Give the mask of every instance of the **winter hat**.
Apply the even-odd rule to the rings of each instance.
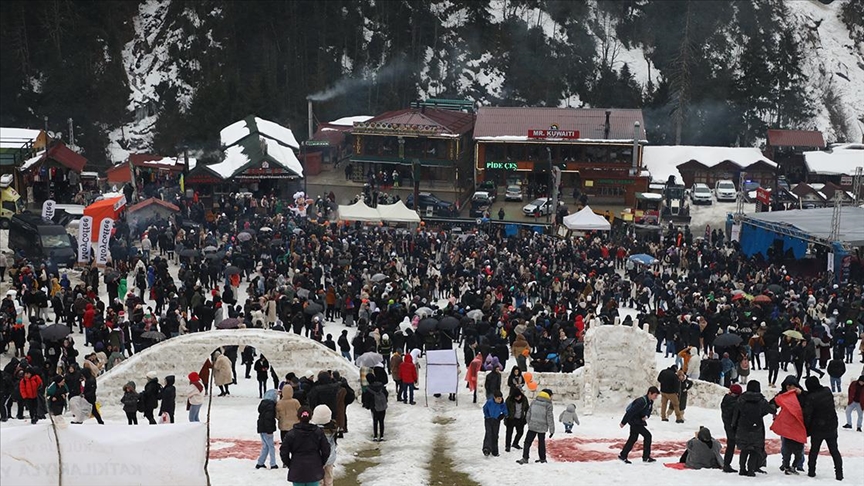
[[[800,388],[800,385],[798,379],[794,376],[796,375],[787,375],[781,384],[781,388],[784,389],[789,385],[793,385]]]
[[[193,371],[189,373],[188,378],[190,382],[196,382],[200,381],[200,377],[198,373]]]
[[[862,374],[857,380],[857,381],[862,382],[864,382],[864,374]]]
[[[304,375],[306,377],[309,379],[314,379],[315,377],[315,373],[311,370],[307,370]]]
[[[374,374],[372,373],[367,373],[365,376],[368,383],[371,383],[377,380]]]
[[[332,413],[327,405],[322,404],[315,407],[311,417],[310,423],[316,425],[325,425],[329,423],[332,419]]]
[[[816,376],[811,376],[806,379],[805,382],[806,387],[809,392],[820,391],[823,387]]]
[[[553,395],[553,391],[551,389],[545,388],[541,390],[541,391],[547,394],[551,397]]]
[[[156,372],[154,371],[150,371],[146,373],[146,378],[149,380],[157,379],[158,376]]]
[[[741,385],[737,384],[733,384],[730,388],[730,392],[735,395],[739,395],[742,393],[742,389]]]
[[[761,392],[761,384],[757,381],[753,380],[755,381],[749,381],[747,384],[747,391],[750,392]]]
[[[697,434],[697,437],[700,441],[705,442],[710,442],[712,439],[711,433],[709,429],[705,427],[700,427],[700,428]]]
[[[58,375],[56,375],[53,380],[54,382],[54,383],[58,384],[62,382],[64,380],[64,376]]]

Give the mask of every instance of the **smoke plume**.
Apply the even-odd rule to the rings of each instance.
[[[318,102],[325,101],[359,90],[375,83],[387,81],[403,74],[408,71],[410,65],[403,59],[399,59],[363,77],[345,77],[341,79],[329,88],[310,95],[306,99]]]

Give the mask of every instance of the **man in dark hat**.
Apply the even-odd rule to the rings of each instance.
[[[738,400],[743,390],[739,384],[733,384],[730,388],[728,393],[724,396],[721,402],[721,413],[726,435],[726,450],[724,456],[723,471],[727,473],[734,473],[738,471],[730,466],[731,464],[736,446],[735,435],[735,429],[732,424],[733,415],[737,407]]]
[[[807,432],[811,439],[811,447],[808,458],[808,477],[815,477],[815,468],[818,455],[824,440],[834,461],[835,477],[838,481],[843,479],[842,458],[837,445],[838,420],[836,413],[833,394],[829,389],[824,387],[814,375],[806,379],[805,384],[807,388],[808,394],[804,407],[804,421]]]
[[[733,415],[732,424],[735,431],[736,443],[741,452],[739,459],[739,475],[753,477],[757,471],[762,472],[759,467],[765,454],[765,430],[763,416],[776,412],[776,407],[770,404],[761,393],[761,386],[759,382],[754,380],[747,384],[747,391],[742,394],[738,401],[736,409]]]

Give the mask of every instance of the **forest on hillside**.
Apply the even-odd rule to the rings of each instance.
[[[307,96],[313,96],[321,121],[354,114],[374,114],[407,106],[413,100],[426,97],[470,99],[479,103],[504,106],[574,106],[643,108],[651,144],[751,145],[758,142],[767,127],[810,128],[816,106],[827,107],[838,139],[846,132],[842,101],[828,89],[817,96],[802,70],[807,29],[789,22],[786,1],[514,0],[299,0],[287,1],[171,0],[127,1],[67,0],[9,0],[0,17],[1,125],[42,127],[47,116],[51,130],[64,130],[69,117],[75,119],[77,143],[93,163],[107,163],[108,132],[135,120],[134,92],[150,86],[144,101],[156,106],[149,129],[153,152],[172,153],[180,143],[203,147],[217,143],[219,129],[251,113],[294,127],[305,126]],[[840,16],[856,42],[864,42],[864,2],[844,2]],[[621,62],[620,52],[638,47],[645,55],[638,64]],[[145,62],[165,70],[155,84]],[[142,29],[142,12],[159,21]],[[133,80],[128,73],[135,71],[148,75]],[[643,83],[633,74],[648,70]]]

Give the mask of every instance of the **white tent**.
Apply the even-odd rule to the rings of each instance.
[[[346,221],[380,222],[382,219],[377,210],[366,205],[364,201],[361,200],[356,203],[351,205],[339,205],[338,211],[339,213],[339,220]]]
[[[383,221],[413,223],[419,223],[421,220],[420,216],[414,211],[407,208],[402,201],[397,201],[396,203],[387,205],[383,204],[378,204],[377,209]]]
[[[605,218],[594,213],[590,206],[585,206],[582,210],[576,213],[566,216],[563,220],[564,225],[570,230],[589,231],[609,231],[612,225]]]

